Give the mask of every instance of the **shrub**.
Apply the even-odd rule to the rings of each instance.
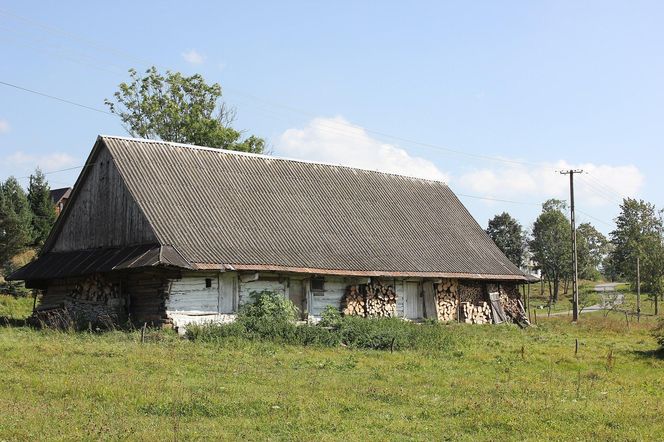
[[[332,306],[328,305],[321,314],[321,321],[318,323],[323,327],[331,327],[337,330],[341,325],[344,319],[340,311],[336,308]]]
[[[452,341],[449,327],[432,322],[420,325],[397,318],[365,318],[353,316],[341,316],[339,310],[330,306],[325,309],[320,322],[316,325],[305,324],[297,326],[295,322],[297,310],[291,302],[278,293],[265,291],[257,293],[252,293],[253,303],[242,307],[235,322],[230,324],[208,324],[188,326],[186,336],[191,340],[216,341],[231,338],[236,338],[296,345],[334,347],[342,343],[350,348],[382,350],[415,349],[439,350],[448,349]]]
[[[296,320],[298,312],[297,307],[288,299],[276,292],[264,290],[260,292],[255,291],[250,293],[251,302],[244,305],[240,310],[238,315],[238,319],[249,318],[263,318],[276,321],[291,322]]]
[[[239,312],[235,322],[228,324],[213,324],[191,325],[187,327],[186,337],[193,340],[214,341],[231,337],[258,340],[265,340],[283,343],[294,343],[298,341],[297,327],[294,321],[297,316],[297,309],[292,302],[278,293],[265,290],[260,292],[252,292],[250,296],[253,302],[242,307]]]
[[[396,318],[365,318],[350,316],[343,318],[339,331],[343,343],[350,347],[355,348],[384,350],[404,348],[408,346],[409,336],[408,329],[415,325]]]
[[[662,349],[663,351],[664,349],[664,318],[660,318],[657,325],[653,331],[653,335],[658,343]]]
[[[337,346],[341,343],[340,335],[337,331],[320,325],[314,325],[304,324],[296,327],[296,332],[297,344],[308,346],[319,346],[332,347]]]
[[[232,322],[234,323],[220,324],[209,323],[203,324],[189,324],[186,329],[185,337],[191,340],[211,341],[215,341],[233,337],[234,338],[246,338],[246,331],[243,325],[238,322]]]

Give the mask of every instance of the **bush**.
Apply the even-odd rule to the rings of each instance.
[[[297,307],[288,299],[278,293],[266,290],[259,292],[251,292],[250,295],[252,302],[244,305],[240,310],[238,315],[238,319],[254,318],[259,319],[268,319],[281,322],[292,322],[296,320],[298,313]]]
[[[230,338],[237,338],[296,345],[333,347],[343,344],[351,348],[381,350],[416,349],[439,350],[447,349],[452,342],[449,328],[434,322],[419,325],[396,318],[364,318],[353,316],[342,316],[337,308],[329,306],[322,313],[321,321],[316,325],[305,324],[297,326],[295,322],[297,310],[293,304],[278,293],[265,291],[258,293],[252,293],[253,303],[242,307],[235,322],[230,324],[189,325],[186,334],[189,339],[213,342]]]
[[[343,343],[351,348],[374,349],[382,350],[403,348],[408,347],[409,336],[409,329],[417,325],[415,325],[396,318],[365,318],[349,316],[343,318],[339,331]]]
[[[341,325],[344,319],[340,311],[336,308],[332,306],[327,305],[321,315],[321,321],[318,323],[323,327],[331,327],[337,330]]]
[[[660,347],[664,350],[664,318],[660,318],[657,325],[653,331],[652,333]]]
[[[193,340],[214,341],[230,337],[257,340],[265,340],[283,343],[296,343],[298,339],[297,327],[295,321],[297,314],[297,309],[292,302],[278,293],[267,291],[251,292],[252,303],[243,305],[235,322],[228,324],[213,324],[191,325],[187,327],[186,337]]]
[[[339,333],[335,330],[319,325],[314,325],[304,324],[296,327],[296,334],[297,344],[307,346],[315,346],[334,347],[340,345],[341,341]]]
[[[206,323],[208,324],[190,324],[187,326],[185,335],[189,340],[213,341],[222,340],[226,338],[246,338],[246,331],[243,325],[236,321],[232,323],[222,324]]]

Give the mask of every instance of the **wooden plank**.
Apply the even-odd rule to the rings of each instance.
[[[425,281],[422,285],[422,291],[424,299],[424,318],[437,318],[437,315],[435,303],[435,296],[434,289],[432,281]]]
[[[77,186],[69,202],[69,206],[63,214],[65,218],[53,246],[53,251],[83,250],[104,247],[115,247],[129,244],[158,243],[157,239],[149,223],[128,190],[107,149],[103,147],[98,153],[94,163],[90,165],[84,181]]]

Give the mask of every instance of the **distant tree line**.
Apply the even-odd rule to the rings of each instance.
[[[577,250],[579,279],[597,280],[603,277],[611,281],[624,280],[636,287],[638,261],[640,266],[641,288],[655,303],[655,310],[658,311],[658,302],[664,292],[664,229],[663,212],[650,203],[626,197],[620,206],[620,213],[616,219],[616,226],[607,238],[590,223],[582,223],[577,226]],[[543,203],[542,210],[528,232],[519,222],[506,212],[497,215],[489,221],[486,232],[513,263],[521,267],[532,265],[532,269],[541,272],[543,283],[548,286],[551,303],[557,302],[561,292],[567,293],[573,276],[571,227],[566,202],[552,198]]]
[[[38,168],[30,177],[27,193],[14,177],[10,177],[5,181],[0,183],[0,275],[6,275],[27,262],[44,243],[56,219],[55,207],[51,200],[49,185],[43,173]],[[3,277],[0,281],[11,289],[16,288],[5,282]],[[22,254],[26,253],[31,256],[21,258]]]

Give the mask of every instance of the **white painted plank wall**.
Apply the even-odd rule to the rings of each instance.
[[[198,272],[189,274],[183,274],[181,279],[171,281],[170,293],[166,303],[166,308],[167,312],[186,312],[194,314],[214,314],[218,313],[219,292],[218,281],[218,274],[215,272]],[[212,284],[210,288],[205,288],[206,278],[212,279]]]
[[[172,281],[170,295],[166,303],[166,310],[173,312],[186,312],[192,314],[217,314],[219,306],[219,275],[215,272],[196,272],[182,275],[182,279]],[[325,291],[317,293],[308,291],[310,287],[306,287],[309,301],[309,315],[319,317],[327,305],[331,305],[339,309],[348,286],[367,282],[367,278],[329,277],[325,280]],[[235,283],[238,289],[238,305],[241,306],[250,301],[250,293],[254,291],[259,292],[266,290],[277,292],[288,298],[288,279],[284,277],[281,281],[272,279],[243,282],[239,281]],[[380,282],[385,285],[393,285],[397,296],[397,316],[404,316],[404,280],[385,279]],[[210,289],[205,287],[205,278],[210,278],[212,282]],[[232,285],[223,285],[224,292]],[[221,276],[231,276],[222,274]]]
[[[251,301],[250,294],[254,291],[259,292],[266,290],[279,293],[283,296],[288,296],[288,292],[286,280],[284,277],[283,283],[275,280],[261,280],[246,282],[239,282],[239,305],[241,306],[246,303]]]
[[[397,296],[397,300],[396,304],[397,314],[398,317],[404,317],[405,314],[404,309],[404,298],[405,294],[404,287],[404,280],[397,280],[389,284],[394,284],[394,289]]]
[[[323,292],[310,292],[310,304],[309,315],[316,317],[320,317],[326,306],[330,305],[336,308],[340,308],[341,302],[345,293],[347,286],[353,284],[345,278],[337,278],[329,277],[325,279]]]

